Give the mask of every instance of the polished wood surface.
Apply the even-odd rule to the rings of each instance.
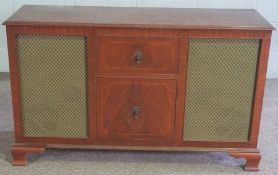
[[[244,169],[247,171],[259,171],[259,165],[261,158],[261,156],[259,152],[229,152],[229,155],[235,158],[245,158],[246,160],[246,164],[245,162]]]
[[[153,28],[151,27],[168,28],[193,29],[249,29],[256,28],[256,30],[265,29],[271,29],[272,27],[269,23],[264,20],[262,16],[258,14],[255,10],[225,9],[194,9],[172,8],[152,8],[148,7],[144,8],[117,8],[107,7],[105,8],[100,8],[96,17],[95,22],[96,26],[108,27],[113,26],[124,27],[146,27]]]
[[[122,27],[145,28],[166,28],[189,29],[234,29],[267,30],[273,29],[273,26],[266,21],[263,17],[254,10],[226,9],[193,9],[171,8],[151,8],[147,7],[143,8],[129,7],[85,7],[51,6],[36,6],[26,5],[20,9],[3,24],[9,25],[38,25],[61,26],[73,26],[110,27]]]
[[[161,80],[139,79],[116,79],[102,78],[97,81],[98,88],[97,93],[98,114],[97,123],[98,138],[102,139],[123,140],[172,140],[174,133],[175,106],[176,84],[176,80]]]
[[[98,73],[127,73],[144,74],[148,73],[173,74],[177,73],[177,65],[178,61],[177,57],[178,53],[178,39],[174,38],[167,38],[163,37],[159,38],[155,37],[117,37],[110,36],[106,37],[101,37],[97,39],[98,47]]]
[[[39,24],[37,25],[44,24],[48,24],[52,26],[65,26],[68,24],[72,24],[69,26],[91,26],[94,21],[96,15],[99,8],[97,7],[88,7],[84,6],[80,7],[60,6],[48,6],[28,5],[24,5],[12,16],[8,19],[7,20],[4,24],[8,25],[11,24],[30,24],[34,25]]]
[[[27,165],[27,161],[26,157],[27,153],[36,154],[42,153],[44,152],[46,148],[45,147],[37,146],[32,147],[26,146],[28,147],[16,146],[12,146],[11,150],[13,158],[12,165],[15,166],[23,166]]]
[[[245,170],[257,170],[260,158],[260,154],[257,148],[258,137],[269,50],[272,26],[253,10],[183,9],[143,8],[79,7],[37,6],[24,6],[14,15],[6,21],[12,92],[16,144],[12,148],[14,159],[14,165],[26,165],[26,153],[38,153],[47,148],[100,149],[170,151],[224,151],[235,157],[242,157],[247,159]],[[183,135],[185,104],[185,96],[187,72],[188,42],[189,38],[245,38],[261,40],[260,56],[258,64],[250,128],[249,142],[213,142],[183,141]],[[21,113],[21,104],[16,37],[19,34],[72,35],[81,35],[87,37],[87,59],[88,113],[88,138],[27,137],[23,133]],[[135,54],[139,50],[142,54],[142,59],[136,60]],[[133,106],[140,107],[139,113],[134,113]]]
[[[196,147],[185,147],[165,146],[133,146],[113,145],[83,145],[63,144],[31,144],[21,143],[17,143],[12,146],[14,147],[28,147],[26,148],[33,147],[41,147],[45,148],[62,149],[86,149],[107,150],[124,150],[129,151],[127,150],[142,151],[175,151],[179,152],[180,151],[201,152],[210,152],[210,151],[214,152],[218,152],[239,153],[259,153],[260,151],[256,148],[216,148]]]

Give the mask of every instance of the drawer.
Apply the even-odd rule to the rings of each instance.
[[[109,37],[98,37],[98,73],[125,73],[148,74],[176,74],[178,65],[178,39],[174,38],[150,37]]]
[[[175,108],[176,80],[165,80],[135,79],[119,79],[99,78],[97,84],[97,105],[97,137],[100,139],[133,140],[151,140],[155,139],[162,140],[169,140],[173,139]]]

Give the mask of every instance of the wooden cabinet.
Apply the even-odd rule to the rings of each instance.
[[[270,40],[273,27],[254,10],[178,9],[140,8],[82,7],[24,6],[6,21],[9,53],[15,128],[15,143],[12,148],[13,165],[26,165],[26,153],[39,153],[48,148],[145,150],[174,151],[219,151],[228,152],[231,156],[246,158],[245,170],[257,170],[261,156],[257,146],[260,120]]]

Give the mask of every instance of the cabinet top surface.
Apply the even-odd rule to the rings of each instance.
[[[165,28],[188,29],[237,29],[260,30],[274,30],[273,26],[264,19],[259,13],[251,9],[195,9],[173,8],[127,7],[115,7],[71,6],[48,6],[26,5],[17,10],[18,11],[5,21],[4,25],[33,25],[56,26],[77,26],[100,27],[113,27],[146,28]]]

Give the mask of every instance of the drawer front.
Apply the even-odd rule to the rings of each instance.
[[[176,74],[177,72],[178,61],[177,57],[178,47],[178,39],[172,38],[162,38],[130,37],[98,37],[98,73],[129,73],[144,74],[148,73],[153,74]]]
[[[176,80],[154,80],[156,81],[145,79],[107,79],[102,78],[98,80],[98,94],[97,99],[98,105],[97,110],[98,114],[97,125],[97,134],[99,139],[133,140],[150,140],[154,139],[165,140],[170,140],[173,138],[175,109]]]

